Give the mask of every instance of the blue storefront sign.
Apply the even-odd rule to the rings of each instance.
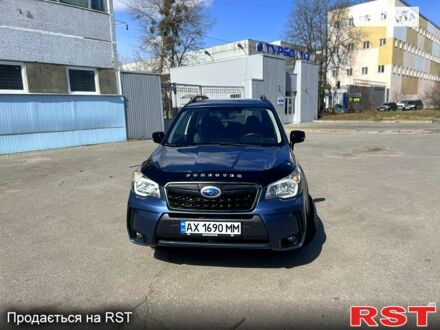
[[[310,61],[311,58],[310,53],[304,51],[300,51],[289,47],[285,47],[268,43],[262,42],[258,42],[256,48],[258,52],[263,53],[274,55],[277,55],[286,57],[299,59],[303,60]]]

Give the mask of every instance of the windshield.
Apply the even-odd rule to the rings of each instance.
[[[189,109],[185,111],[179,117],[168,137],[165,144],[182,146],[189,145],[211,144],[234,145],[279,145],[282,141],[282,137],[274,115],[271,110],[262,108],[203,108],[199,109]]]

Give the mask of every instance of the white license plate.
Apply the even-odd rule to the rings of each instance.
[[[241,222],[222,222],[200,221],[190,221],[180,220],[180,230],[181,234],[186,235],[198,234],[204,236],[211,236],[226,235],[230,236],[241,235]]]

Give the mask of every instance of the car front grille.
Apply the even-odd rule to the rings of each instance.
[[[250,211],[254,206],[259,190],[257,186],[252,184],[215,183],[172,183],[165,188],[169,207],[175,210],[191,210],[214,211]],[[216,198],[208,198],[203,196],[199,191],[205,186],[214,186],[219,188],[222,192],[220,196]]]

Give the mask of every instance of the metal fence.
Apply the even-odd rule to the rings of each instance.
[[[348,93],[347,95],[349,99],[348,102],[349,108],[358,108],[361,110],[372,110],[386,101],[386,88],[381,86],[367,86],[351,85],[348,89]],[[355,98],[359,99],[357,104],[351,104],[350,99],[351,97],[353,101]]]
[[[0,154],[4,154],[84,145],[122,141],[126,141],[126,128],[124,108],[124,99],[119,96],[71,95],[21,94],[0,94]]]
[[[121,72],[121,82],[122,92],[125,98],[126,115],[127,125],[127,132],[128,138],[135,139],[150,139],[154,131],[164,131],[164,123],[162,114],[161,81],[159,75],[131,72]]]
[[[174,118],[175,114],[195,96],[205,96],[211,99],[239,99],[244,97],[244,87],[240,86],[206,86],[200,85],[178,84],[173,83],[171,84],[162,84],[162,93],[164,109],[164,119],[170,119]]]

